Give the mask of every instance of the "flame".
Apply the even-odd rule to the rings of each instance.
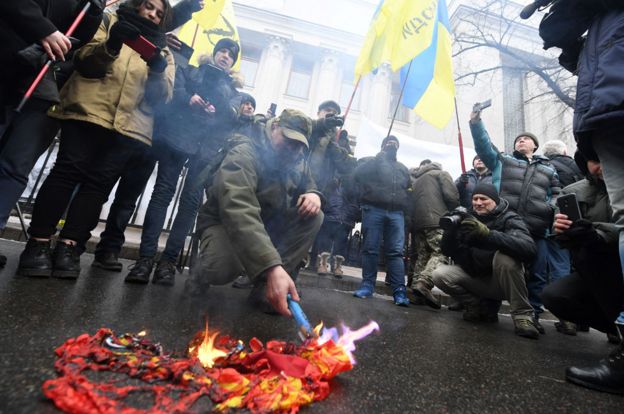
[[[224,351],[215,347],[213,342],[220,332],[217,331],[210,335],[208,328],[208,324],[206,321],[206,327],[204,333],[203,341],[197,346],[193,346],[189,348],[189,353],[197,357],[203,367],[208,368],[212,368],[215,361],[219,358],[226,357],[228,354]]]
[[[321,336],[321,332],[323,329],[324,325],[322,321],[319,324],[314,327],[313,331],[314,333],[317,338]]]
[[[368,324],[356,330],[352,330],[344,324],[341,324],[341,334],[338,333],[338,329],[334,327],[328,328],[322,328],[322,324],[316,327],[322,329],[322,332],[318,340],[318,344],[321,345],[331,340],[338,346],[342,348],[348,356],[352,364],[355,364],[355,359],[352,353],[356,350],[355,342],[369,335],[375,331],[379,331],[379,325],[374,321],[370,321]]]
[[[136,334],[136,336],[141,337],[143,337],[147,335],[147,331],[143,330]]]

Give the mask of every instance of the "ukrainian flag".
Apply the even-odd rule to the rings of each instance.
[[[424,120],[440,129],[447,125],[453,114],[454,108],[455,87],[453,78],[452,59],[451,33],[447,8],[444,0],[439,0],[437,11],[437,17],[433,32],[432,41],[428,48],[411,60],[411,68],[408,73],[408,64],[401,69],[401,83],[406,82],[402,101],[403,105],[411,108]]]
[[[407,81],[402,103],[411,108],[422,118],[438,128],[444,127],[451,118],[454,105],[454,86],[451,57],[451,43],[450,28],[445,0],[382,0],[376,11],[355,68],[356,75],[361,76],[375,69],[384,62],[390,63],[393,71],[401,69],[402,82]],[[411,60],[411,66],[408,77],[408,67]]]

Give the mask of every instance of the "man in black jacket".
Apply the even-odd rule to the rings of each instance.
[[[446,229],[442,241],[442,252],[455,260],[456,265],[441,265],[433,273],[433,281],[436,286],[464,304],[465,308],[463,319],[473,322],[480,321],[480,309],[479,302],[481,298],[509,301],[516,335],[538,340],[539,333],[533,321],[533,310],[528,299],[528,293],[524,277],[524,263],[530,263],[536,253],[536,246],[525,223],[518,214],[509,209],[509,204],[505,199],[501,199],[493,184],[481,183],[474,188],[471,215],[458,211],[460,223],[454,223]]]
[[[3,0],[0,4],[0,66],[2,70],[0,81],[0,169],[0,230],[4,228],[13,207],[26,187],[29,174],[39,157],[52,142],[59,128],[59,122],[47,116],[47,110],[59,100],[59,89],[68,76],[68,67],[65,63],[66,57],[72,47],[71,42],[62,32],[67,30],[86,2],[77,0]],[[73,34],[83,44],[90,40],[96,32],[102,17],[103,0],[93,0],[88,13]],[[42,66],[46,57],[55,61],[22,111],[11,118],[4,116],[12,113]],[[42,47],[38,51],[28,47],[36,43]],[[6,257],[0,254],[0,268],[6,261]],[[25,53],[26,49],[34,53]]]
[[[405,277],[405,269],[403,259],[403,252],[405,235],[404,214],[408,201],[408,192],[411,186],[408,168],[396,160],[396,154],[399,147],[399,140],[394,136],[390,135],[382,140],[382,151],[373,158],[366,161],[357,168],[354,174],[354,180],[362,210],[362,231],[364,235],[364,241],[362,249],[362,276],[363,280],[359,288],[354,292],[354,296],[361,298],[367,298],[372,296],[377,275],[378,258],[382,236],[384,240],[384,248],[386,260],[386,268],[393,291],[395,305],[406,306],[410,303],[406,296]]]

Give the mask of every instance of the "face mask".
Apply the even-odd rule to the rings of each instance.
[[[390,146],[386,146],[383,151],[391,157],[396,159],[396,155],[398,150],[399,149],[394,146],[388,145]]]

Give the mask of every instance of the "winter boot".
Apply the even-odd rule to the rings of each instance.
[[[157,264],[152,281],[153,284],[158,284],[166,286],[173,286],[175,282],[175,265],[173,262],[163,259],[161,259]]]
[[[150,278],[154,263],[154,259],[147,257],[143,257],[138,260],[130,267],[130,271],[124,280],[126,283],[147,284]]]
[[[439,300],[434,296],[431,290],[421,279],[415,282],[413,289],[414,294],[423,298],[428,306],[435,309],[440,309],[441,307]]]
[[[107,270],[118,272],[121,272],[123,267],[122,263],[118,261],[118,253],[111,251],[100,251],[95,253],[95,257],[93,263],[92,261],[92,266]]]
[[[554,324],[557,331],[566,335],[576,336],[577,335],[577,331],[576,324],[572,322],[561,320]]]
[[[566,369],[566,380],[575,384],[600,391],[618,394],[624,394],[624,342],[621,343],[607,358],[603,359],[597,364],[593,366],[584,368],[574,367],[570,367]],[[624,337],[624,326],[617,325],[621,335]]]
[[[362,283],[360,287],[353,293],[354,296],[360,298],[368,298],[373,296],[374,288],[373,286],[367,283]]]
[[[318,255],[318,257],[317,274],[322,275],[328,274],[329,272],[329,268],[328,270],[329,265],[328,261],[331,255],[330,253],[326,252],[322,252],[322,253]]]
[[[479,303],[469,303],[464,304],[464,309],[462,317],[466,321],[475,323],[481,321],[480,312],[480,307]]]
[[[344,258],[343,256],[337,255],[338,256],[334,256],[333,267],[332,272],[333,270],[333,275],[337,278],[342,278],[342,277],[344,273],[342,269],[342,263],[344,262]]]
[[[21,276],[36,277],[50,277],[52,273],[52,262],[50,241],[40,241],[30,238],[26,244],[24,251],[20,254],[19,264],[16,273]]]
[[[53,254],[53,267],[52,276],[60,278],[75,279],[79,276],[81,268],[80,267],[80,255],[78,251],[78,247],[75,245],[64,243],[60,241],[57,241]]]
[[[527,317],[519,317],[513,318],[514,327],[515,327],[514,331],[516,335],[532,339],[538,339],[540,334],[531,317],[529,316]]]

